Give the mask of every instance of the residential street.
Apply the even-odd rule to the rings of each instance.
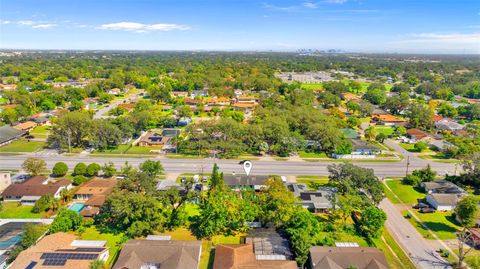
[[[280,161],[268,160],[253,160],[252,175],[329,175],[327,167],[332,164],[337,164],[341,162],[324,161],[320,162],[294,161]],[[222,172],[229,174],[233,173],[240,174],[244,174],[243,167],[239,164],[239,160],[224,160],[208,158],[206,159],[186,159],[168,158],[159,156],[150,159],[160,160],[167,173],[192,173],[211,172],[214,163],[218,164]],[[128,163],[135,166],[149,158],[131,157],[119,155],[115,157],[108,156],[104,157],[74,156],[65,156],[59,155],[53,156],[33,155],[39,158],[45,159],[49,168],[53,167],[56,162],[63,161],[72,169],[76,163],[81,162],[89,163],[94,162],[98,163],[102,165],[108,162],[113,162],[118,169],[128,161]],[[362,167],[374,169],[376,175],[380,177],[397,176],[397,177],[404,176],[407,164],[405,159],[398,162],[352,162],[355,164]],[[453,173],[455,169],[455,164],[433,162],[420,159],[417,161],[410,161],[409,170],[423,168],[428,164],[441,175],[447,173]],[[21,165],[24,160],[32,155],[24,155],[6,156],[0,156],[0,169],[12,169],[16,170],[21,169]]]
[[[411,258],[417,268],[426,269],[440,269],[451,268],[435,251],[430,244],[428,244],[418,231],[408,222],[388,199],[384,199],[380,204],[380,207],[386,212],[387,216],[386,226],[397,242]]]

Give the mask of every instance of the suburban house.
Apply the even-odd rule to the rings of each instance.
[[[99,213],[101,208],[105,202],[107,198],[113,191],[117,183],[117,179],[103,179],[95,178],[81,185],[75,193],[75,199],[77,200],[84,201],[85,208],[84,206],[80,213],[83,217],[93,217]]]
[[[228,245],[217,245],[215,252],[214,269],[248,269],[252,268],[273,269],[297,269],[297,264],[293,259],[293,255],[290,249],[288,240],[273,229],[267,229],[257,228],[249,231],[244,244]]]
[[[109,250],[106,246],[106,241],[78,240],[76,235],[62,232],[48,235],[39,240],[36,244],[21,252],[9,268],[12,269],[21,269],[62,268],[89,269],[92,261],[96,260],[107,261],[109,254]]]
[[[192,119],[187,117],[180,117],[177,121],[177,126],[185,126],[189,125],[192,121]]]
[[[408,137],[414,142],[419,141],[426,138],[431,137],[431,135],[430,134],[423,131],[419,129],[415,128],[411,128],[406,131]]]
[[[457,205],[458,201],[466,194],[460,194],[440,193],[431,193],[426,196],[426,202],[430,205],[435,209],[441,211],[450,211],[454,209]]]
[[[14,250],[22,240],[22,235],[24,231],[25,225],[32,222],[24,221],[19,221],[17,220],[9,222],[4,219],[0,225],[0,240],[1,244],[0,249],[0,269],[4,269],[8,267],[6,267],[6,262],[11,258],[12,250]]]
[[[0,146],[6,145],[7,144],[13,141],[22,137],[26,132],[24,131],[15,129],[8,125],[5,125],[0,127]]]
[[[116,107],[124,109],[128,112],[130,112],[134,110],[135,104],[133,103],[121,103],[123,104],[118,104],[118,106]]]
[[[18,130],[27,132],[31,130],[37,126],[37,123],[33,121],[27,121],[18,124],[12,127]]]
[[[47,116],[43,116],[37,115],[38,116],[33,116],[31,119],[31,121],[35,122],[37,126],[41,126],[49,124],[50,122],[49,118]]]
[[[143,268],[147,269],[197,269],[199,266],[200,257],[202,248],[202,241],[182,241],[160,240],[150,240],[156,238],[148,236],[146,240],[130,240],[126,242],[121,251],[117,260],[112,268],[115,269],[139,269]]]
[[[425,193],[430,194],[434,193],[453,194],[462,194],[466,192],[461,188],[455,184],[449,181],[445,180],[436,180],[438,181],[427,182],[423,182],[419,185],[425,190]]]
[[[372,120],[376,123],[381,125],[392,126],[399,126],[399,125],[403,126],[408,122],[404,119],[390,114],[373,114],[372,116]]]
[[[15,91],[17,87],[17,85],[15,84],[0,84],[0,92],[4,92]]]
[[[370,247],[324,247],[316,246],[310,248],[310,268],[315,269],[345,269],[349,268],[364,269],[386,269],[390,268],[382,251],[376,248]]]
[[[359,132],[351,128],[342,128],[340,130],[345,137],[351,139],[355,139],[359,138]]]
[[[182,98],[188,97],[189,93],[188,92],[180,91],[172,91],[171,93],[170,91],[170,96],[173,97],[184,97]]]
[[[60,198],[62,190],[67,190],[72,188],[72,182],[66,179],[58,180],[53,180],[51,183],[48,178],[43,176],[35,176],[23,182],[15,184],[12,184],[5,189],[2,193],[5,202],[19,202],[25,205],[34,205],[37,200],[42,196],[46,195],[50,195],[56,198]]]
[[[148,132],[143,136],[142,137],[138,143],[139,146],[162,146],[167,145],[170,140],[180,134],[180,130],[178,129],[164,129],[160,131],[150,131]]]
[[[225,97],[216,97],[212,98],[206,99],[206,104],[210,106],[226,106],[230,105],[231,102],[229,98]]]
[[[9,172],[0,172],[0,192],[3,192],[8,186],[12,184],[11,176]]]
[[[235,190],[239,190],[245,188],[252,188],[257,191],[261,189],[261,188],[265,186],[265,182],[270,178],[269,176],[259,175],[255,176],[239,175],[224,175],[224,181],[225,185]]]
[[[191,92],[190,96],[191,98],[202,97],[208,97],[208,90],[206,89],[202,89],[204,90],[195,90]]]
[[[249,269],[253,268],[272,269],[298,269],[297,265],[295,261],[285,260],[258,260],[254,252],[253,244],[221,244],[216,246],[215,251],[215,257],[213,265],[213,269]]]
[[[356,100],[360,100],[361,98],[361,97],[353,93],[347,92],[343,93],[340,94],[341,99],[348,102],[351,101]]]
[[[158,181],[156,188],[159,191],[167,191],[173,188],[177,189],[178,190],[180,195],[182,195],[186,194],[186,189],[182,185],[178,183],[175,180],[165,179],[163,180]]]
[[[194,106],[200,103],[201,103],[205,102],[199,99],[189,98],[185,98],[184,100],[185,104],[189,105],[193,105]]]
[[[443,152],[451,148],[455,148],[457,147],[453,144],[443,139],[432,139],[430,140],[429,141],[429,145],[438,150],[439,151]]]
[[[436,180],[438,181],[426,182],[422,182],[420,186],[424,189],[427,194],[426,198],[426,202],[434,208],[434,209],[442,211],[449,211],[454,209],[461,198],[467,194],[463,189],[456,185],[451,182],[444,180]]]
[[[472,228],[468,230],[469,236],[468,241],[469,245],[475,248],[479,248],[480,246],[480,228]]]
[[[380,149],[377,147],[370,144],[366,141],[359,139],[352,139],[351,142],[353,147],[351,155],[374,155],[379,153]]]
[[[254,109],[258,104],[256,103],[236,103],[231,106],[237,110],[242,111],[246,113],[249,113],[253,111]]]
[[[297,203],[303,207],[314,213],[324,213],[330,210],[335,208],[334,201],[335,201],[336,193],[339,191],[335,188],[329,187],[323,187],[313,191],[308,189],[305,184],[293,183],[286,183],[285,185],[289,191],[293,192],[294,196],[301,200]]]
[[[464,129],[464,126],[453,120],[444,118],[444,119],[438,121],[434,123],[436,129],[442,131],[449,131],[453,132],[454,131],[458,131]]]

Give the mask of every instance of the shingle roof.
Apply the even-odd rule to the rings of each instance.
[[[264,185],[265,183],[269,178],[269,176],[259,175],[255,176],[237,175],[225,175],[224,178],[225,185],[230,186],[249,186],[254,185],[258,186],[260,185]]]
[[[389,267],[384,254],[379,249],[370,247],[310,247],[310,253],[312,264],[312,268],[317,269],[343,269],[352,266],[358,269],[388,269]]]
[[[253,251],[253,244],[247,244],[233,245],[217,245],[215,251],[215,258],[214,262],[213,269],[251,269],[255,268],[270,269],[298,269],[297,265],[295,261],[275,260],[257,260]]]
[[[136,269],[148,264],[155,265],[159,268],[164,269],[193,269],[198,268],[198,264],[200,259],[201,247],[201,241],[181,241],[159,240],[129,240],[123,247],[116,263],[112,268],[115,269],[121,269],[125,268],[132,269]]]
[[[47,266],[43,265],[45,259],[41,256],[46,253],[64,253],[68,252],[69,254],[78,253],[84,254],[88,252],[80,252],[78,247],[73,247],[72,243],[78,237],[72,234],[62,233],[56,233],[54,234],[48,235],[43,238],[33,246],[21,252],[17,258],[12,264],[10,268],[13,269],[25,269],[32,262],[37,262],[35,269],[59,268],[66,269],[89,269],[92,259],[67,259],[64,266]],[[108,249],[100,247],[94,250],[90,249],[88,253],[91,254],[98,254],[105,253]]]
[[[4,143],[9,141],[20,137],[25,134],[25,132],[20,130],[15,129],[8,125],[6,125],[1,127],[0,128],[0,144]]]
[[[64,179],[52,183],[46,184],[42,184],[46,179],[46,177],[39,176],[35,176],[22,183],[9,185],[2,193],[3,196],[21,196],[19,197],[28,196],[41,196],[49,194],[54,195],[61,187],[65,187],[71,184],[71,181]]]

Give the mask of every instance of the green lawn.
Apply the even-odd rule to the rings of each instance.
[[[446,157],[443,153],[436,153],[438,154],[430,155],[422,155],[418,157],[420,158],[437,162],[450,163],[460,163],[461,161],[462,160],[454,159],[450,159]]]
[[[312,90],[319,89],[323,89],[323,84],[321,83],[302,83],[301,86],[301,88],[306,89]]]
[[[111,149],[102,150],[102,151],[95,150],[94,153],[99,153],[116,154],[122,154],[126,152],[130,147],[130,145],[124,144],[120,144],[122,145],[118,145],[117,148]]]
[[[6,98],[2,97],[0,97],[0,104],[5,104],[8,100]]]
[[[415,266],[408,257],[388,231],[384,228],[382,235],[382,237],[377,239],[373,239],[375,246],[381,250],[385,255],[388,263],[392,269],[415,269]]]
[[[102,233],[96,229],[97,228],[93,226],[88,228],[79,235],[80,239],[85,240],[103,240],[107,241],[107,246],[109,249],[110,255],[108,259],[107,264],[111,266],[116,259],[120,251],[123,244],[127,239],[123,234]]]
[[[386,135],[387,137],[393,134],[394,130],[395,129],[390,126],[386,126],[376,125],[374,128],[377,133],[378,134],[382,133]]]
[[[160,150],[163,148],[161,147],[157,147],[151,146],[153,147],[147,147],[133,146],[125,153],[128,154],[154,154],[150,151],[156,150]]]
[[[456,238],[455,234],[458,229],[460,229],[460,226],[458,226],[453,216],[453,212],[441,212],[437,211],[433,213],[425,213],[415,212],[416,216],[438,237],[443,240],[455,239]],[[426,228],[421,225],[421,223],[417,222],[414,218],[408,219],[416,229],[426,238],[432,239],[432,237]],[[405,215],[409,212],[406,211],[401,212]]]
[[[40,150],[44,147],[46,143],[45,142],[33,141],[28,142],[28,141],[24,139],[20,139],[12,142],[11,143],[4,146],[0,147],[0,152],[35,152]]]
[[[310,152],[301,151],[297,154],[299,154],[299,157],[304,158],[328,158],[328,157],[323,151],[322,153]]]
[[[3,208],[0,212],[0,219],[10,219],[14,218],[23,219],[31,218],[33,219],[42,217],[40,213],[32,213],[31,210],[34,206],[18,206],[18,202],[3,202]]]
[[[43,125],[45,126],[38,126],[36,127],[32,130],[29,133],[35,137],[36,138],[47,138],[49,132],[51,127],[49,126]]]
[[[387,185],[392,191],[394,193],[401,199],[401,201],[397,201],[399,200],[393,195],[387,191],[386,196],[394,203],[402,203],[413,204],[417,203],[417,199],[425,198],[425,194],[419,191],[412,186],[403,184],[402,180],[387,180],[386,183]]]

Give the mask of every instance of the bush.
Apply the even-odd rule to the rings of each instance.
[[[34,206],[31,211],[33,212],[31,213],[36,213],[45,212],[52,208],[54,203],[55,202],[53,197],[50,195],[44,195],[38,200],[36,202]]]
[[[74,168],[74,172],[73,175],[86,175],[87,169],[87,165],[85,163],[81,162],[82,163],[78,163]]]
[[[88,178],[82,175],[78,175],[73,178],[73,184],[77,186],[80,185],[85,182],[88,181]]]
[[[61,211],[60,212],[53,222],[50,227],[50,233],[64,232],[73,231],[79,228],[82,223],[83,218],[80,214],[74,211],[67,209]]]
[[[66,163],[62,162],[57,162],[54,166],[52,170],[52,175],[56,177],[61,177],[66,175],[68,171],[68,167]]]
[[[93,176],[97,176],[99,171],[101,170],[101,166],[99,164],[95,163],[92,163],[88,165],[86,171],[86,175],[91,177]]]
[[[410,174],[403,178],[403,183],[407,185],[418,186],[422,181],[423,180],[419,177],[415,175]]]
[[[421,152],[425,150],[426,148],[427,150],[428,144],[424,142],[417,142],[414,146],[414,151],[419,152]]]

